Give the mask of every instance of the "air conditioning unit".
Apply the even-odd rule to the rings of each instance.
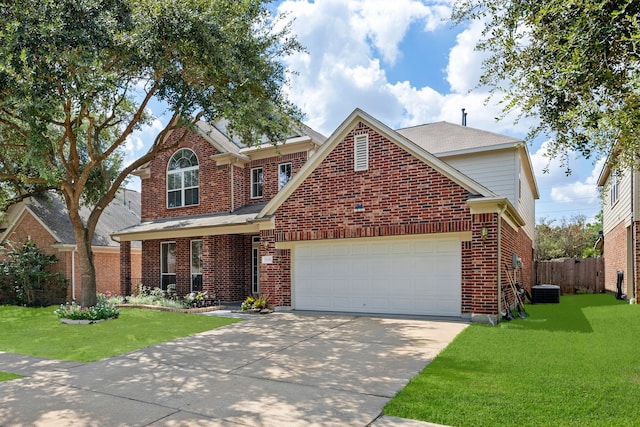
[[[560,287],[557,285],[545,284],[540,285],[532,286],[531,291],[533,303],[559,303],[560,297]]]

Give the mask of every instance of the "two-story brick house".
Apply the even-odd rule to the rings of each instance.
[[[189,135],[179,149],[161,155],[138,172],[142,179],[142,223],[113,235],[122,242],[122,292],[128,292],[127,249],[131,241],[142,240],[143,262],[142,281],[147,286],[174,284],[179,294],[205,289],[223,301],[240,301],[253,292],[268,296],[272,307],[293,309],[454,316],[483,321],[499,319],[501,290],[514,253],[522,259],[529,287],[533,248],[534,201],[538,194],[526,146],[517,139],[447,123],[439,123],[394,131],[361,110],[355,110],[327,139],[307,128],[276,147],[242,148],[232,142],[217,127],[201,124],[198,132]]]

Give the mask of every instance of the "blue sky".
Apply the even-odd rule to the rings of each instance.
[[[286,1],[274,2],[274,10],[290,13],[293,31],[308,51],[286,59],[287,65],[299,74],[292,76],[288,92],[291,100],[303,110],[308,125],[328,136],[357,106],[393,128],[445,120],[454,123],[461,122],[461,108],[467,109],[467,126],[523,138],[532,122],[527,120],[514,125],[513,116],[499,121],[495,120],[499,113],[498,98],[486,105],[487,88],[477,88],[483,54],[473,49],[482,29],[478,22],[455,27],[448,21],[452,1],[378,0],[338,0]],[[590,221],[600,209],[600,198],[595,184],[602,165],[570,154],[572,174],[567,176],[556,160],[544,157],[544,138],[538,138],[529,147],[541,198],[536,202],[536,219],[558,220],[584,214]],[[128,155],[131,159],[143,153],[166,121],[166,117],[160,117],[153,125],[135,134],[129,141]],[[549,173],[542,173],[548,165]],[[140,185],[133,181],[133,188]]]

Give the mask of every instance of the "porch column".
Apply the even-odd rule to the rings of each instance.
[[[120,242],[120,292],[121,296],[127,296],[131,295],[131,241]]]

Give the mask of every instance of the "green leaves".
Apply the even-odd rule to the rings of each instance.
[[[638,20],[640,4],[632,0],[594,2],[586,0],[563,1],[559,0],[534,1],[473,0],[457,3],[454,17],[459,22],[468,19],[482,19],[486,22],[484,36],[478,47],[492,53],[485,63],[481,83],[505,92],[504,111],[514,111],[522,117],[534,116],[540,119],[540,124],[531,130],[530,138],[542,133],[554,137],[548,153],[552,156],[561,156],[571,149],[586,157],[608,155],[615,143],[621,148],[620,155],[611,161],[625,165],[633,165],[638,163],[636,130],[640,127],[640,111],[639,107],[640,27]]]
[[[283,87],[287,77],[281,58],[302,48],[286,26],[268,14],[264,0],[24,0],[20,2],[0,3],[0,204],[7,205],[31,193],[54,189],[64,195],[79,247],[90,241],[101,212],[111,200],[129,173],[164,149],[164,139],[158,137],[147,154],[125,166],[123,162],[123,149],[129,136],[148,119],[147,108],[154,98],[169,105],[173,115],[162,135],[172,128],[192,125],[197,118],[217,119],[223,117],[229,120],[229,129],[247,145],[257,144],[265,136],[272,142],[282,141],[302,113],[287,100]],[[89,204],[93,210],[85,225],[76,214],[82,203]],[[83,277],[91,276],[93,269],[84,269]],[[91,259],[80,259],[83,266],[91,264]]]

